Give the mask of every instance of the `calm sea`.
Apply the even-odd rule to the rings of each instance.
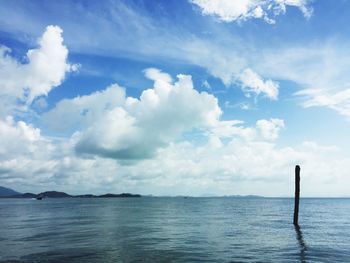
[[[41,201],[26,199],[0,199],[0,262],[99,262],[103,263],[114,262],[333,262],[350,262],[350,199],[301,199],[300,229],[295,229],[292,223],[293,199],[284,199],[192,198],[146,198],[84,199],[46,199]]]

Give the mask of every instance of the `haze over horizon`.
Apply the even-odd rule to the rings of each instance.
[[[0,185],[22,192],[62,191],[72,194],[132,193],[162,195],[237,195],[292,196],[294,192],[294,165],[301,165],[301,197],[330,197],[349,196],[350,146],[349,134],[350,128],[350,29],[346,23],[350,14],[350,1],[268,0],[232,1],[228,0],[116,1],[0,1]]]

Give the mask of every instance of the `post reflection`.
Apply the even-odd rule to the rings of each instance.
[[[307,246],[304,240],[303,235],[301,229],[299,225],[294,225],[296,233],[297,240],[299,244],[300,250],[300,262],[304,263],[308,262],[306,260],[306,256]]]

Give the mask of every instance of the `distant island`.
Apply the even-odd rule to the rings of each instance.
[[[175,198],[173,197],[182,198],[194,198],[194,196],[187,196],[183,195],[173,196],[164,196],[144,195],[142,196],[139,194],[124,193],[118,194],[108,193],[100,195],[89,194],[73,195],[68,194],[64,192],[54,191],[47,191],[36,194],[34,193],[20,193],[12,189],[0,186],[0,198],[34,198],[38,199],[49,198],[117,198],[150,197],[164,197]],[[254,195],[223,195],[217,196],[219,195],[205,194],[207,195],[199,196],[199,198],[211,197],[220,198],[237,198],[248,199],[265,198],[264,196]]]
[[[114,194],[109,193],[101,195],[86,194],[82,195],[71,195],[64,192],[52,191],[48,191],[42,192],[38,194],[30,193],[20,193],[12,189],[0,186],[0,198],[120,198],[141,197],[141,195],[128,193]]]

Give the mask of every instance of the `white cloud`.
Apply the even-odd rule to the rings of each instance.
[[[3,46],[0,47],[0,76],[1,80],[0,87],[0,100],[2,104],[1,112],[3,116],[9,113],[14,108],[20,106],[15,102],[19,100],[26,105],[30,105],[34,99],[40,96],[45,96],[55,87],[59,86],[63,80],[67,72],[77,70],[77,65],[71,65],[67,63],[68,49],[63,45],[62,30],[59,26],[48,26],[42,36],[38,41],[39,47],[28,51],[26,55],[26,63],[22,64],[10,56],[11,49]]]
[[[12,116],[8,116],[4,121],[0,120],[0,138],[4,138],[1,140],[0,153],[0,157],[12,157],[18,154],[27,153],[34,153],[37,149],[37,143],[41,138],[40,134],[40,130],[29,125],[22,121],[15,122]]]
[[[156,82],[160,82],[171,83],[172,81],[172,79],[170,75],[166,73],[165,73],[160,70],[156,68],[148,68],[144,70],[145,76],[151,80],[155,81]]]
[[[255,137],[247,140],[242,132],[223,134],[209,134],[206,143],[198,145],[186,141],[171,143],[158,149],[157,154],[152,158],[140,160],[129,165],[124,165],[112,159],[98,157],[87,159],[74,155],[74,140],[57,141],[54,146],[49,140],[42,137],[39,130],[25,123],[8,118],[5,122],[0,122],[0,130],[1,138],[6,137],[9,142],[1,141],[1,148],[6,150],[6,154],[0,154],[0,179],[3,185],[21,185],[21,190],[30,190],[36,192],[49,189],[63,190],[72,193],[87,193],[120,192],[127,191],[145,194],[172,195],[180,194],[197,195],[208,193],[219,195],[232,194],[258,194],[270,196],[289,196],[293,195],[294,165],[299,163],[302,168],[302,174],[303,196],[338,196],[346,193],[349,180],[347,172],[350,168],[350,161],[342,156],[337,147],[325,147],[310,141],[293,147],[278,147],[275,143],[266,141],[265,137],[270,138],[275,136],[274,129],[267,129],[268,136],[260,136],[260,126],[270,126],[264,124],[275,122],[274,126],[281,126],[281,121],[268,120],[258,121],[255,127],[248,127],[239,122],[223,123],[223,125],[240,125],[242,130],[254,130]],[[229,139],[226,143],[223,139]],[[21,147],[22,151],[17,148]]]
[[[350,89],[346,89],[341,91],[337,91],[333,93],[333,94],[329,92],[322,89],[305,89],[307,90],[302,90],[294,94],[300,96],[304,99],[302,106],[306,108],[313,107],[326,107],[331,109],[346,117],[350,120]]]
[[[215,98],[196,91],[191,87],[185,92],[176,86],[168,75],[156,69],[145,71],[149,78],[155,80],[154,88],[150,89],[139,98],[127,98],[123,89],[117,85],[113,85],[102,91],[93,94],[59,102],[56,108],[45,117],[52,116],[51,125],[64,131],[70,135],[79,130],[71,139],[63,139],[54,143],[44,137],[38,129],[27,123],[10,119],[1,122],[1,138],[9,138],[0,141],[3,150],[0,163],[0,175],[1,183],[19,182],[37,189],[45,190],[49,188],[74,192],[103,191],[108,189],[114,192],[123,191],[162,194],[201,194],[205,193],[228,194],[238,193],[245,194],[253,193],[272,195],[287,195],[292,192],[293,166],[297,163],[302,164],[303,195],[337,195],[347,193],[349,163],[349,159],[339,157],[336,147],[326,147],[309,142],[293,147],[279,147],[272,140],[276,139],[283,126],[282,121],[261,120],[251,127],[235,121],[219,121]],[[278,79],[284,78],[308,86],[322,82],[326,85],[346,82],[348,76],[344,73],[349,60],[339,52],[335,56],[323,49],[309,47],[298,51],[294,49],[273,50],[274,57],[261,53],[267,57],[255,56],[258,65],[253,67],[260,75]],[[170,43],[184,50],[164,54],[158,45],[150,45],[154,50],[137,49],[152,55],[155,49],[168,57],[182,58],[187,61],[208,68],[209,72],[221,78],[225,83],[232,84],[249,64],[249,57],[242,58],[235,45],[230,49],[208,42],[198,42],[192,45],[188,42],[183,45],[163,39],[163,43]],[[156,152],[153,158],[140,160],[129,165],[121,165],[120,161],[102,157],[123,148],[132,149],[131,145],[143,146],[146,139],[153,140],[155,135],[156,147],[151,150]],[[180,133],[194,127],[208,127],[206,142],[199,146],[189,142],[177,142]],[[86,159],[74,154],[76,143],[83,140],[92,140],[92,145],[88,152],[95,154],[93,158]],[[24,66],[11,58],[7,65],[11,68],[11,61],[16,66]],[[339,105],[334,102],[322,102],[323,105]],[[17,97],[23,97],[22,92],[19,88]],[[205,116],[193,116],[202,111]],[[10,58],[4,50],[3,57]],[[184,103],[178,103],[182,95]],[[213,112],[212,117],[208,117],[209,112]],[[177,124],[181,128],[173,129]],[[107,137],[98,136],[98,132]],[[204,97],[211,98],[205,102]]]
[[[145,76],[154,80],[154,87],[143,91],[140,98],[126,97],[124,89],[115,84],[102,91],[96,92],[89,95],[63,100],[57,104],[55,108],[44,114],[43,119],[54,130],[63,131],[67,135],[73,134],[72,141],[78,153],[120,159],[137,159],[150,158],[155,155],[158,150],[179,139],[184,132],[190,132],[194,129],[201,129],[204,134],[213,135],[219,138],[230,138],[237,137],[249,140],[261,139],[266,140],[273,140],[277,138],[280,130],[284,125],[283,120],[275,119],[258,121],[255,127],[244,127],[242,121],[220,121],[221,110],[215,97],[205,92],[199,92],[195,90],[190,76],[178,75],[178,80],[174,83],[169,75],[156,69],[146,69]]]
[[[4,120],[0,120],[0,181],[4,180],[9,183],[17,182],[20,183],[35,184],[52,177],[52,172],[57,164],[56,160],[52,159],[56,154],[60,156],[62,153],[55,153],[55,148],[51,142],[51,141],[41,135],[40,129],[32,127],[33,126],[22,121],[15,121],[10,115]]]
[[[193,63],[205,67],[210,74],[221,79],[225,85],[229,86],[235,84],[242,87],[243,92],[249,95],[256,94],[260,94],[273,100],[278,98],[279,92],[282,87],[274,79],[285,81],[292,82],[295,89],[301,89],[296,94],[305,99],[302,105],[307,108],[312,107],[326,107],[334,110],[345,117],[349,116],[349,111],[348,88],[350,85],[350,78],[348,72],[350,65],[350,57],[348,52],[349,44],[339,44],[341,41],[326,41],[320,44],[314,43],[302,46],[289,44],[283,47],[257,49],[246,52],[242,51],[241,56],[234,51],[241,48],[238,45],[232,50],[208,44],[204,49],[205,43],[192,43],[192,47],[188,52],[192,53],[186,57],[191,58]],[[248,65],[254,65],[254,70],[250,69]],[[190,51],[191,50],[199,50],[198,53]]]
[[[300,10],[306,18],[310,17],[312,13],[312,9],[308,5],[308,0],[238,0],[234,1],[230,0],[191,0],[192,3],[200,7],[203,14],[206,15],[214,15],[220,20],[224,22],[242,21],[254,18],[262,19],[268,23],[272,24],[276,21],[270,17],[275,16],[285,13],[288,6],[293,6],[299,8]]]
[[[212,92],[213,90],[210,84],[207,80],[204,80],[202,83],[202,87],[203,87],[207,90]]]
[[[347,192],[343,183],[349,181],[346,172],[349,168],[349,160],[341,156],[338,148],[321,146],[313,142],[308,142],[292,147],[278,147],[275,142],[285,122],[279,119],[259,119],[253,127],[245,126],[242,121],[219,121],[220,109],[214,96],[194,90],[190,77],[180,75],[178,80],[173,84],[166,81],[159,74],[159,80],[155,77],[155,87],[144,91],[139,99],[126,97],[123,89],[117,85],[113,85],[104,90],[90,95],[62,101],[47,115],[55,118],[57,122],[64,123],[64,117],[68,118],[66,129],[76,131],[74,119],[81,125],[78,133],[74,133],[71,138],[63,138],[54,142],[42,136],[40,130],[22,121],[15,121],[11,116],[0,122],[0,136],[7,139],[0,141],[0,180],[8,186],[21,184],[37,191],[45,190],[49,188],[75,193],[93,192],[98,193],[107,191],[118,192],[127,191],[145,194],[182,194],[199,195],[210,193],[219,195],[228,194],[257,194],[273,196],[293,194],[293,169],[295,164],[301,164],[304,196],[330,195],[335,196]],[[177,141],[176,136],[194,127],[202,127],[205,142],[200,145],[183,140]],[[94,158],[83,158],[75,153],[79,143],[86,149],[77,149],[83,152],[91,154]],[[123,159],[141,158],[136,162],[127,162]],[[155,153],[149,158],[143,158],[151,153]],[[103,157],[114,157],[119,161]]]
[[[246,141],[271,141],[276,140],[279,136],[280,131],[284,128],[284,120],[280,119],[273,118],[269,120],[263,119],[257,121],[255,127],[248,127],[244,126],[244,122],[239,120],[221,121],[217,122],[215,126],[211,128],[209,134],[213,135],[218,138],[229,138],[231,139],[236,138],[240,138]]]
[[[120,57],[120,52],[131,59],[142,59],[153,63],[156,60],[179,61],[183,63],[199,66],[207,69],[210,74],[221,79],[224,84],[228,86],[237,84],[236,82],[244,69],[251,68],[264,78],[274,76],[274,71],[265,74],[265,70],[254,66],[260,63],[263,52],[259,46],[261,41],[247,41],[244,36],[236,34],[230,31],[223,30],[219,26],[212,31],[213,37],[198,34],[198,32],[206,32],[205,25],[196,25],[196,32],[181,31],[177,25],[172,26],[168,23],[164,24],[150,16],[122,3],[114,4],[102,4],[99,10],[79,6],[79,5],[60,3],[62,9],[74,10],[72,18],[69,14],[66,22],[65,35],[70,46],[74,51],[90,54],[116,57]],[[36,34],[37,30],[33,32],[24,21],[16,20],[9,28],[21,32]],[[84,19],[84,23],[78,24],[74,23],[76,14]],[[27,15],[18,19],[33,19],[33,17],[23,12]],[[289,1],[288,6],[294,2],[298,6],[302,1]],[[76,39],[76,32],[80,32],[80,37]],[[5,9],[8,14],[14,10]],[[100,71],[96,67],[90,71]],[[288,1],[277,1],[282,4]],[[94,39],[94,41],[86,41],[86,39]],[[128,24],[124,21],[134,21]],[[238,1],[230,1],[234,4]],[[40,16],[37,22],[40,24]],[[262,61],[262,65],[267,61]]]
[[[74,136],[76,143],[76,148],[79,153],[95,154],[118,159],[129,159],[146,158],[152,156],[159,147],[164,146],[180,137],[183,132],[189,132],[193,129],[204,129],[216,125],[221,114],[217,99],[213,95],[195,90],[190,76],[178,75],[178,80],[172,85],[170,76],[155,69],[147,69],[145,73],[147,77],[154,80],[154,87],[143,91],[140,98],[126,97],[124,89],[115,84],[103,91],[94,93],[90,95],[62,101],[53,109],[44,115],[44,118],[51,127],[71,131],[79,130]],[[61,127],[56,127],[58,122]]]
[[[110,111],[114,108],[125,104],[125,90],[115,83],[104,90],[95,92],[89,95],[82,96],[78,96],[72,99],[64,99],[58,102],[54,109],[42,115],[43,121],[49,125],[54,130],[62,134],[68,135],[73,133],[78,130],[85,130],[97,120],[103,117],[106,112]]]
[[[241,82],[242,89],[246,94],[248,96],[253,93],[254,94],[258,95],[262,93],[264,95],[272,100],[277,100],[278,96],[279,88],[279,84],[271,80],[268,80],[264,81],[259,75],[249,68],[246,68],[239,77],[239,81]]]
[[[274,140],[278,138],[280,130],[285,127],[284,122],[283,120],[273,118],[269,120],[261,119],[263,120],[258,120],[256,124],[257,129],[260,131],[262,137],[266,140]]]
[[[350,168],[350,162],[348,158],[344,158],[336,147],[325,147],[309,141],[293,147],[278,147],[272,142],[267,142],[262,139],[248,141],[237,136],[225,143],[216,137],[210,136],[207,143],[199,146],[185,141],[170,144],[164,147],[159,148],[158,152],[153,158],[141,160],[130,165],[123,165],[113,159],[98,157],[87,159],[75,155],[71,144],[62,141],[60,145],[55,146],[54,151],[46,151],[42,156],[19,154],[15,157],[0,161],[0,179],[2,184],[22,186],[20,190],[30,190],[36,192],[49,189],[62,190],[71,193],[85,193],[122,192],[126,191],[145,194],[168,195],[184,194],[189,195],[201,195],[207,193],[219,195],[236,194],[258,194],[270,196],[293,196],[294,164],[300,164],[302,169],[302,184],[303,196],[339,196],[347,193],[347,187],[350,182],[347,172]],[[64,150],[66,144],[72,149]]]
[[[219,138],[228,138],[239,137],[243,138],[247,140],[253,140],[256,136],[256,131],[254,128],[246,127],[243,126],[243,121],[235,120],[231,120],[229,121],[221,121],[219,122],[210,130],[211,134],[212,134]]]
[[[126,191],[139,192],[145,194],[151,193],[161,195],[178,194],[201,195],[207,193],[211,193],[219,195],[230,194],[258,194],[272,196],[293,196],[294,164],[300,164],[302,168],[302,174],[303,196],[320,196],[324,195],[335,196],[347,193],[346,185],[349,180],[346,172],[350,167],[349,160],[339,155],[339,150],[335,147],[324,147],[312,142],[308,142],[292,147],[277,147],[273,142],[267,142],[262,139],[249,141],[234,136],[227,144],[214,137],[209,137],[208,142],[200,146],[185,141],[176,143],[171,143],[165,147],[161,147],[158,152],[153,158],[141,160],[130,165],[123,165],[110,159],[97,158],[89,159],[81,159],[74,156],[69,156],[56,167],[55,173],[60,175],[57,180],[72,187],[79,186],[85,189],[98,189],[98,191]]]
[[[287,70],[296,70],[288,67],[285,72],[274,68],[273,62],[280,58],[276,57],[272,58],[273,53],[269,56],[263,52],[256,50],[249,50],[249,48],[242,49],[243,43],[237,42],[232,43],[230,46],[220,45],[195,39],[190,42],[185,42],[182,44],[184,51],[183,57],[191,63],[206,68],[211,75],[218,78],[228,87],[235,85],[240,87],[246,95],[256,94],[257,95],[262,94],[263,96],[272,100],[277,100],[279,92],[279,84],[271,79],[271,77],[277,78],[286,75]],[[272,67],[275,71],[264,69],[264,63]],[[254,64],[254,70],[249,66]],[[263,76],[269,76],[266,80]],[[279,74],[274,74],[277,72],[282,72]],[[302,79],[300,76],[298,80]]]

